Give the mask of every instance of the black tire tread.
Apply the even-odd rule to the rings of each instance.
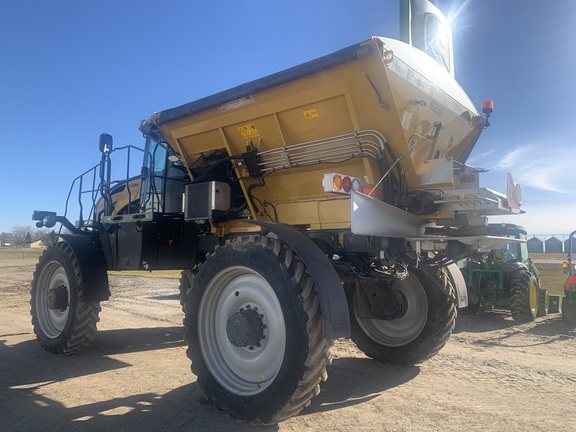
[[[30,303],[33,328],[39,342],[44,349],[49,352],[60,355],[68,355],[77,353],[87,348],[96,334],[101,308],[99,301],[88,302],[83,300],[82,283],[78,262],[71,247],[65,242],[59,242],[52,246],[43,253],[38,262],[33,277],[31,291],[31,299]],[[74,278],[77,289],[77,299],[76,316],[71,335],[65,343],[56,347],[52,347],[41,342],[42,331],[41,327],[36,318],[32,297],[33,290],[37,289],[37,277],[41,271],[45,261],[49,260],[52,253],[51,248],[57,248],[62,251],[66,255],[74,270],[74,274],[67,277]]]
[[[360,350],[373,359],[387,363],[402,365],[414,365],[425,361],[435,356],[446,344],[455,326],[457,311],[454,296],[454,288],[449,278],[444,274],[444,270],[438,271],[441,273],[435,277],[427,272],[412,270],[422,284],[435,284],[436,286],[425,287],[427,294],[434,293],[435,300],[434,311],[429,308],[429,318],[425,328],[415,340],[403,346],[393,348],[380,345],[369,339],[357,323],[352,306],[351,309],[352,339]],[[428,335],[422,336],[427,331]]]
[[[286,267],[296,288],[296,294],[302,303],[302,307],[307,318],[305,328],[308,335],[308,347],[304,373],[291,397],[268,419],[243,417],[231,411],[226,404],[213,395],[207,393],[207,389],[203,386],[202,379],[198,376],[198,383],[217,409],[221,409],[231,417],[247,422],[253,425],[264,425],[275,424],[300,413],[302,409],[309,405],[312,398],[320,393],[320,383],[327,380],[326,366],[332,362],[329,350],[330,342],[326,339],[323,329],[323,320],[318,299],[311,276],[297,255],[289,248],[276,239],[258,235],[246,235],[232,241],[228,240],[223,247],[244,248],[249,244],[263,247],[276,256],[277,263]],[[190,289],[194,289],[194,274],[191,272],[181,278],[181,291],[189,279],[190,283]],[[193,360],[190,346],[191,340],[187,334],[186,339],[189,345],[187,352],[188,357]],[[192,361],[191,369],[193,373],[197,375],[201,372]],[[211,259],[219,248],[215,252],[207,255],[207,260]],[[189,327],[186,323],[188,316],[184,320],[185,328]],[[203,264],[199,264],[199,270]]]
[[[520,269],[511,275],[509,293],[509,300],[511,313],[514,320],[518,322],[525,323],[534,321],[535,317],[532,313],[530,305],[530,293],[531,279],[533,277],[528,270]]]

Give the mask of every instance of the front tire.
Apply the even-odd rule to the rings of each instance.
[[[515,272],[511,277],[510,284],[509,299],[512,317],[516,321],[524,323],[534,321],[538,313],[539,295],[536,278],[526,270],[522,269]]]
[[[405,365],[414,365],[435,356],[446,343],[455,325],[456,311],[453,288],[449,278],[442,272],[438,277],[419,269],[411,269],[410,274],[406,279],[393,282],[406,301],[407,311],[402,317],[392,320],[384,320],[361,317],[360,310],[362,290],[357,284],[352,290],[348,290],[351,324],[351,337],[359,349],[369,357],[384,362]]]
[[[99,301],[88,302],[84,300],[82,289],[82,281],[77,258],[72,249],[66,242],[59,242],[46,250],[40,258],[34,274],[31,289],[31,310],[32,322],[37,339],[40,344],[46,351],[60,355],[76,353],[86,348],[96,333],[99,319],[100,305]]]
[[[327,380],[326,367],[330,363],[329,344],[323,333],[323,323],[319,302],[312,279],[304,265],[292,250],[275,239],[262,236],[244,236],[217,248],[198,268],[198,272],[193,278],[185,309],[185,326],[188,345],[187,355],[192,361],[191,367],[207,397],[219,408],[231,416],[255,424],[273,424],[299,413],[320,390],[320,382]]]

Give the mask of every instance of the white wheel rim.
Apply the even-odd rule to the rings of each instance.
[[[407,308],[406,312],[402,317],[392,320],[386,320],[363,318],[359,316],[358,311],[360,304],[359,289],[356,290],[354,296],[354,307],[358,323],[366,335],[376,342],[382,345],[396,347],[405,345],[411,342],[417,338],[423,329],[426,323],[428,314],[428,300],[424,289],[418,280],[410,274],[406,279],[394,282],[395,286],[405,298]]]
[[[254,395],[266,389],[273,381],[281,367],[284,356],[286,340],[286,329],[281,305],[271,285],[257,272],[247,267],[239,266],[232,266],[221,271],[212,279],[206,288],[199,306],[198,321],[198,336],[203,357],[212,375],[223,387],[238,395]],[[261,339],[260,346],[240,347],[233,345],[229,339],[226,330],[228,318],[247,306],[257,309],[265,326],[263,332],[265,339]]]
[[[68,277],[64,268],[58,261],[49,261],[44,267],[38,279],[35,300],[35,306],[37,322],[45,336],[51,339],[55,339],[61,334],[65,327],[68,320],[70,305],[70,290]],[[66,308],[62,310],[49,308],[49,293],[50,289],[57,288],[63,285],[66,287],[68,294],[68,303]]]

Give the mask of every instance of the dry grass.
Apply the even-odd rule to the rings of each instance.
[[[25,258],[36,259],[41,255],[43,251],[42,250],[26,248],[2,248],[0,251],[0,260],[27,259]]]
[[[154,271],[108,271],[108,275],[123,276],[134,276],[149,277],[166,278],[179,279],[181,275],[181,270],[158,270]]]
[[[562,268],[562,264],[556,263],[548,263],[542,264],[540,263],[535,265],[540,272],[541,276],[541,286],[547,289],[549,294],[555,294],[564,296],[563,285],[566,280],[568,276],[563,273]]]
[[[43,252],[42,250],[26,248],[4,248],[0,250],[0,262],[3,262],[9,266],[18,265],[34,265]],[[161,278],[170,278],[179,279],[181,274],[181,270],[163,270],[154,272],[144,271],[109,271],[108,273],[112,275],[129,276],[158,277]],[[14,260],[14,264],[9,262]],[[22,262],[23,259],[28,261]]]
[[[561,261],[566,259],[566,253],[530,253],[529,256],[534,260],[544,260],[546,261],[561,260]]]

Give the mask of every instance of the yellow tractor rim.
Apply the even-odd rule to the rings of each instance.
[[[530,286],[530,307],[534,312],[537,308],[538,304],[538,290],[537,286],[535,282],[532,282]]]

